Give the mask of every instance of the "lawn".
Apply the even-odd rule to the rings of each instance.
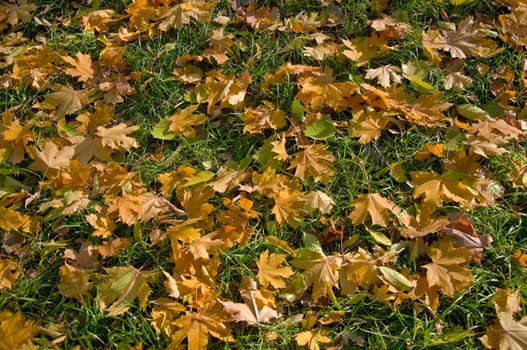
[[[400,1],[317,0],[244,1],[164,0],[56,1],[9,0],[0,2],[0,349],[392,349],[459,348],[527,349],[527,244],[527,56],[527,0],[422,0]]]

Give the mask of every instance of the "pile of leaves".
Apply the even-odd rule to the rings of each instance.
[[[489,278],[484,300],[494,300],[496,315],[493,325],[472,325],[469,314],[452,318],[444,316],[475,283],[474,269],[483,265],[494,238],[478,231],[471,216],[481,208],[506,206],[520,221],[524,216],[527,181],[527,155],[524,150],[527,125],[527,60],[496,66],[507,55],[521,55],[527,44],[527,0],[493,1],[478,11],[478,1],[422,1],[423,6],[441,10],[431,15],[405,12],[397,1],[363,2],[365,18],[353,19],[353,6],[329,0],[296,4],[272,2],[141,0],[111,6],[95,0],[84,6],[74,2],[66,9],[19,0],[9,0],[0,4],[2,117],[0,129],[0,225],[2,242],[0,262],[0,349],[95,347],[157,347],[203,349],[208,345],[242,341],[247,334],[257,334],[275,349],[293,329],[292,346],[335,349],[373,345],[359,333],[351,333],[345,327],[350,305],[365,302],[418,319],[431,318],[437,333],[430,345],[466,341],[496,349],[518,349],[527,347],[527,320],[514,318],[521,305],[520,290],[505,289],[507,276]],[[133,323],[136,315],[147,320],[150,333],[112,344],[112,327],[91,330],[86,319],[75,325],[80,310],[96,310],[93,317]],[[23,295],[29,282],[47,275],[43,293]],[[408,154],[400,140],[410,134],[424,137]],[[520,250],[504,253],[520,267],[526,266],[527,256]],[[155,93],[161,96],[150,109],[144,108]],[[426,24],[415,29],[415,17]],[[202,145],[212,145],[210,158]],[[268,51],[278,44],[274,57]],[[167,105],[171,112],[160,115]]]

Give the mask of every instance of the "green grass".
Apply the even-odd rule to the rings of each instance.
[[[234,43],[224,65],[197,59],[192,63],[202,69],[204,78],[215,68],[226,74],[240,74],[246,70],[252,76],[242,108],[224,108],[196,129],[196,139],[156,140],[151,133],[153,125],[189,104],[188,97],[197,84],[186,84],[173,76],[176,60],[184,55],[202,55],[209,47],[209,34],[222,26],[215,22],[202,23],[194,20],[180,28],[142,33],[126,44],[124,58],[135,78],[129,80],[134,92],[115,105],[115,115],[108,125],[123,123],[140,126],[132,135],[139,146],[114,155],[111,162],[90,161],[98,173],[87,185],[95,190],[86,207],[70,215],[62,215],[59,209],[43,209],[55,199],[63,197],[64,190],[56,187],[42,173],[28,168],[33,161],[27,151],[24,160],[15,164],[6,159],[0,165],[0,208],[11,208],[33,219],[33,227],[27,231],[1,229],[0,261],[10,259],[18,265],[19,275],[11,288],[1,288],[2,276],[0,272],[0,311],[19,312],[48,330],[58,326],[58,335],[38,331],[33,341],[43,349],[136,349],[139,343],[145,349],[166,349],[172,340],[152,327],[152,301],[167,296],[162,270],[171,273],[177,269],[169,239],[154,241],[170,225],[162,220],[185,219],[172,213],[130,225],[118,222],[112,236],[130,239],[130,246],[116,256],[100,260],[90,280],[97,284],[97,274],[104,274],[104,267],[127,266],[154,273],[149,283],[152,290],[144,309],[135,301],[124,314],[107,318],[98,305],[99,292],[94,286],[82,300],[65,297],[58,289],[66,249],[78,251],[83,241],[98,246],[109,239],[94,236],[86,215],[96,213],[96,205],[105,205],[104,193],[94,193],[104,167],[115,160],[141,183],[119,182],[119,194],[127,193],[137,186],[160,196],[162,184],[158,176],[186,166],[215,173],[226,164],[249,171],[243,190],[238,187],[215,195],[209,200],[215,211],[200,224],[204,235],[220,228],[219,212],[226,209],[222,198],[232,199],[242,195],[253,201],[258,217],[247,221],[254,232],[247,244],[217,251],[217,276],[212,276],[217,299],[243,302],[239,289],[244,276],[257,280],[259,256],[262,252],[285,253],[267,238],[273,235],[295,249],[303,248],[306,233],[320,237],[325,255],[356,252],[360,248],[373,254],[380,246],[362,224],[354,225],[350,217],[353,200],[366,193],[378,193],[414,214],[421,203],[413,197],[412,171],[446,172],[447,158],[432,157],[421,162],[413,157],[427,144],[447,143],[450,118],[444,127],[424,126],[406,122],[399,112],[377,140],[362,145],[346,129],[357,110],[350,108],[338,112],[325,105],[316,111],[305,110],[307,120],[317,111],[337,123],[333,137],[309,143],[323,143],[335,158],[335,175],[326,185],[309,178],[299,179],[303,191],[323,190],[336,204],[329,214],[307,213],[299,228],[279,224],[271,211],[275,202],[252,188],[251,176],[264,172],[266,165],[257,160],[267,141],[277,141],[286,130],[265,129],[261,134],[244,133],[244,109],[268,101],[285,112],[290,127],[293,102],[301,88],[298,77],[288,73],[282,81],[262,89],[267,74],[273,74],[286,63],[332,69],[337,82],[376,83],[365,78],[366,69],[388,64],[397,66],[426,59],[421,35],[449,18],[453,22],[481,13],[494,20],[508,11],[489,1],[469,1],[458,7],[447,1],[391,1],[383,12],[411,25],[401,40],[389,40],[394,49],[362,66],[339,55],[319,60],[304,55],[303,45],[314,45],[308,34],[289,30],[254,30],[240,18],[223,27]],[[527,161],[525,138],[506,145],[508,153],[478,160],[487,177],[499,183],[504,192],[491,206],[460,206],[450,201],[435,211],[436,216],[463,210],[468,214],[478,235],[493,237],[493,244],[485,249],[481,261],[468,264],[475,281],[450,297],[441,293],[439,309],[433,311],[421,300],[406,300],[397,306],[372,301],[365,286],[352,295],[344,295],[335,287],[332,294],[313,301],[310,288],[295,300],[286,300],[285,290],[273,290],[280,318],[270,323],[257,325],[229,322],[234,343],[208,337],[210,349],[297,349],[296,334],[313,328],[327,329],[335,345],[345,349],[402,349],[483,348],[479,339],[497,316],[492,300],[497,288],[520,290],[525,310],[527,270],[511,258],[518,249],[527,253],[526,188],[514,188],[509,178],[513,161]],[[514,99],[500,107],[516,113],[525,107],[526,96],[521,82],[524,53],[495,38],[504,51],[488,58],[468,57],[461,70],[474,81],[464,91],[443,90],[449,54],[439,50],[444,60],[440,65],[426,64],[425,81],[444,94],[444,99],[455,105],[445,113],[448,117],[459,117],[455,106],[471,102],[480,106],[497,101],[493,88],[500,66],[509,68],[514,77],[509,88],[516,92]],[[19,31],[30,40],[44,42],[59,55],[89,54],[94,63],[112,35],[82,31],[81,17],[97,8],[66,1],[34,1],[39,19],[49,21],[52,25],[41,25],[33,21],[7,27],[1,34]],[[377,1],[341,1],[324,8],[318,1],[259,1],[258,6],[278,7],[282,21],[302,13],[327,13],[333,8],[342,18],[336,26],[321,26],[315,31],[326,34],[335,43],[373,34],[368,21],[381,17],[372,9]],[[65,147],[70,141],[56,125],[58,121],[34,105],[52,90],[38,90],[16,82],[8,83],[13,67],[0,68],[0,113],[11,109],[22,124],[31,120],[39,120],[32,129],[37,137],[28,142],[28,150],[51,137]],[[375,229],[405,247],[391,267],[410,276],[423,273],[430,260],[425,253],[413,258],[408,248],[409,239],[402,239],[395,224]],[[303,321],[294,321],[295,315],[322,317],[332,310],[345,312],[341,321],[325,326],[318,323],[306,326]],[[69,84],[78,90],[87,86],[93,98],[100,87],[82,84],[59,69],[46,79],[53,83]],[[92,5],[124,15],[131,1],[92,1]],[[218,15],[237,17],[229,1],[219,1],[212,11],[212,20]],[[94,100],[82,108],[64,119],[76,129],[78,114],[95,112]],[[296,178],[286,162],[273,161],[275,172],[288,178]],[[193,186],[178,185],[168,198],[178,209],[182,207],[181,191]],[[405,181],[397,182],[390,174],[390,164],[399,163],[405,172]],[[289,156],[304,149],[294,139],[291,128],[286,147]],[[399,87],[418,98],[419,94],[405,78]],[[109,27],[112,34],[129,23],[124,17]],[[191,295],[177,298],[191,312],[199,311],[188,305]],[[439,233],[423,238],[429,246],[439,239]],[[3,138],[6,126],[1,124],[1,147],[11,147]],[[478,72],[479,63],[490,67],[487,73]],[[343,235],[339,237],[331,230],[330,220]],[[206,113],[207,107],[203,102],[197,112]],[[41,191],[32,201],[25,203],[27,197]],[[49,343],[60,336],[65,337],[55,345]],[[288,47],[293,40],[301,40],[299,45]],[[194,273],[205,280],[203,269]],[[295,121],[303,129],[306,121]],[[288,255],[286,266],[294,257]]]

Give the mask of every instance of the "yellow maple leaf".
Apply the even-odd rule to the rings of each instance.
[[[37,328],[34,321],[30,320],[26,320],[24,315],[21,311],[14,314],[6,310],[0,312],[0,350],[29,349],[37,349],[37,347],[33,344],[32,339],[37,332]]]
[[[18,276],[19,272],[19,265],[15,261],[8,259],[0,259],[0,289],[11,289],[12,285],[16,280]]]
[[[457,291],[462,289],[473,281],[473,277],[469,269],[465,266],[471,261],[474,254],[473,252],[463,247],[459,248],[454,248],[452,244],[452,239],[446,238],[438,242],[430,250],[429,255],[433,262],[423,266],[427,271],[427,278],[429,286],[437,286],[446,294],[451,296]]]
[[[283,288],[287,285],[283,280],[293,275],[293,271],[288,267],[282,266],[283,260],[284,262],[286,256],[283,254],[273,253],[269,255],[269,251],[265,250],[260,256],[257,263],[259,270],[257,277],[260,283],[264,287],[271,285],[277,289]]]
[[[371,217],[372,224],[386,227],[391,213],[397,211],[398,207],[391,201],[383,197],[377,193],[372,194],[363,194],[351,203],[355,207],[350,216],[354,225],[361,224],[365,222],[368,215]]]
[[[293,155],[294,157],[288,169],[295,169],[295,175],[303,179],[311,177],[316,181],[327,184],[331,178],[335,175],[335,169],[333,165],[335,158],[325,145],[321,144],[311,144],[303,150],[298,152]]]
[[[177,136],[182,136],[186,138],[192,138],[196,136],[196,130],[192,127],[198,126],[206,122],[207,119],[205,115],[201,113],[197,114],[193,114],[199,106],[197,105],[191,105],[179,110],[175,113],[169,117],[170,123],[168,130],[173,133]]]

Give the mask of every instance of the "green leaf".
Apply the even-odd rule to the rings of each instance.
[[[465,104],[457,106],[457,110],[459,114],[467,119],[472,120],[487,120],[491,119],[491,118],[488,112],[474,105],[468,104]]]
[[[300,120],[304,115],[304,108],[301,102],[295,98],[292,102],[291,106],[290,107],[291,115],[293,119]]]
[[[62,119],[57,123],[57,127],[58,129],[66,134],[66,136],[70,137],[77,136],[81,135],[81,134],[76,128],[69,124],[68,125],[64,119]]]
[[[419,78],[415,76],[413,76],[409,78],[410,84],[417,92],[422,93],[433,93],[436,91],[435,87]]]
[[[466,330],[459,326],[454,326],[444,331],[442,334],[441,334],[430,339],[430,345],[441,345],[456,342],[465,338],[472,337],[475,333],[470,330]]]
[[[215,173],[208,171],[202,171],[195,174],[189,178],[187,182],[182,186],[184,187],[188,187],[197,184],[206,182],[212,179],[215,175]]]
[[[154,138],[164,140],[171,140],[175,139],[175,134],[169,131],[169,127],[171,122],[170,118],[167,117],[162,119],[155,125],[154,126],[151,133]]]
[[[304,130],[305,135],[316,140],[324,140],[329,138],[333,136],[335,132],[334,133],[334,128],[333,124],[331,120],[327,115],[321,119],[313,123],[306,127],[305,132]]]
[[[325,254],[324,253],[321,247],[319,239],[315,236],[311,234],[307,233],[304,233],[303,241],[305,248],[303,248],[313,252],[317,252],[323,254]]]
[[[398,272],[388,267],[384,266],[380,266],[378,269],[380,270],[386,280],[390,283],[397,288],[401,290],[408,290],[412,288],[412,286],[410,282],[405,276]]]
[[[387,246],[391,246],[392,244],[391,240],[383,234],[367,226],[365,226],[366,231],[368,231],[372,237],[377,243]]]

